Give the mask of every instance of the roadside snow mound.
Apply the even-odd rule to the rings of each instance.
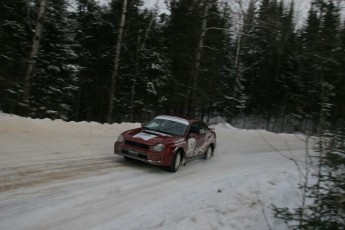
[[[93,122],[67,122],[60,120],[26,118],[0,113],[0,229],[111,229],[115,230],[130,229],[162,229],[166,230],[185,229],[255,230],[267,228],[266,218],[272,229],[283,230],[287,229],[283,222],[274,218],[270,205],[273,203],[280,207],[295,207],[299,194],[296,188],[299,176],[294,164],[279,154],[274,148],[297,160],[303,160],[305,147],[302,138],[289,134],[276,134],[261,130],[240,130],[226,123],[214,125],[217,135],[217,147],[211,160],[197,160],[188,163],[186,167],[180,167],[178,172],[173,174],[155,166],[133,161],[127,161],[113,154],[113,145],[119,133],[128,129],[140,127],[140,124],[125,123],[119,124],[101,124]]]
[[[211,128],[220,129],[238,129],[232,126],[228,123],[217,123],[219,124],[215,124],[210,126]]]
[[[110,124],[103,124],[95,122],[88,122],[84,121],[80,122],[73,122],[75,121],[68,122],[58,119],[54,120],[48,119],[36,119],[20,117],[15,115],[11,115],[3,113],[0,113],[0,132],[20,132],[29,133],[34,132],[37,134],[44,134],[55,133],[75,135],[88,134],[103,134],[101,135],[115,134],[114,131],[119,129],[124,130],[128,127],[139,127],[140,124],[127,123],[117,124],[118,123]]]

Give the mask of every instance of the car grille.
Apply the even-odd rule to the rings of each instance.
[[[132,141],[126,140],[125,143],[126,145],[133,146],[144,149],[149,150],[149,145],[144,144]]]
[[[125,156],[137,159],[141,159],[147,161],[147,159],[148,159],[146,154],[141,153],[137,152],[133,152],[128,150],[122,149],[122,153],[126,155]]]

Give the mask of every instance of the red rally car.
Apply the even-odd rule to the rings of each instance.
[[[207,160],[212,156],[216,146],[216,134],[214,129],[210,128],[202,121],[192,119],[188,119],[172,116],[158,116],[140,128],[130,130],[126,131],[119,135],[118,139],[114,145],[114,153],[121,156],[146,162],[155,165],[166,167],[172,172],[176,172],[181,164],[185,165],[187,161],[202,157]]]

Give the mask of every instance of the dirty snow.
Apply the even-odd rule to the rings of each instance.
[[[291,157],[299,162],[304,159],[305,145],[303,136],[288,134],[275,134],[261,130],[242,130],[234,128],[228,124],[215,124],[218,145],[214,157],[209,160],[196,160],[179,169],[178,173],[170,173],[162,168],[135,161],[126,161],[122,158],[113,154],[113,144],[119,133],[128,129],[139,127],[140,124],[125,123],[119,124],[102,124],[91,122],[66,122],[58,120],[24,118],[0,112],[0,229],[129,229],[133,230],[154,229],[199,229],[253,230],[262,229],[287,229],[284,223],[272,216],[271,204],[283,207],[293,207],[297,205],[299,196],[297,186],[299,175],[293,162],[285,158],[281,154]],[[282,153],[273,150],[272,145]]]

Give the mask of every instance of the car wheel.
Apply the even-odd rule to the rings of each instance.
[[[206,153],[205,151],[204,159],[208,160],[209,159],[210,159],[212,155],[212,151],[213,151],[211,146],[210,145],[207,149]]]
[[[169,171],[174,172],[176,172],[179,168],[181,164],[181,157],[182,155],[180,151],[178,151],[175,155],[173,160],[172,160],[171,164],[169,168]]]

